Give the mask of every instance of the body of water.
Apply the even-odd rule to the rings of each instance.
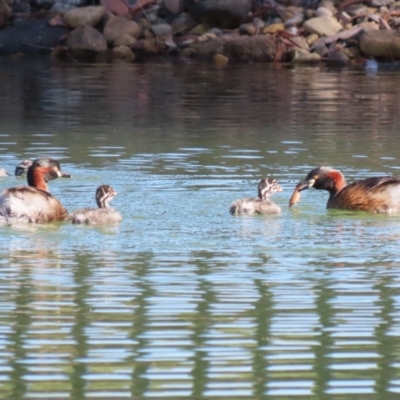
[[[64,224],[0,227],[0,397],[12,399],[168,398],[205,399],[394,399],[400,396],[400,355],[397,351],[400,333],[400,217],[326,210],[327,192],[305,191],[299,204],[288,210],[288,202],[296,183],[318,164],[340,168],[349,182],[375,175],[400,175],[399,72],[380,72],[370,75],[359,69],[329,70],[322,67],[290,67],[254,64],[219,67],[194,63],[159,63],[124,65],[64,65],[40,58],[28,60],[3,59],[0,68],[0,166],[12,173],[19,160],[47,155],[56,158],[73,177],[50,182],[50,190],[70,211],[94,205],[94,192],[99,184],[110,184],[119,192],[112,205],[123,214],[121,225],[93,227]],[[232,200],[256,195],[258,181],[265,176],[275,177],[284,189],[271,198],[282,208],[282,216],[233,218],[228,212]],[[25,183],[25,178],[1,178],[0,189]]]

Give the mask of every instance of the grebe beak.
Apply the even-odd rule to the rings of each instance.
[[[70,178],[73,176],[69,174],[57,169],[56,172],[58,177],[66,178]]]
[[[298,184],[296,187],[296,190],[300,192],[301,191],[313,187],[314,183],[315,183],[315,179],[311,178],[312,179],[306,179]]]

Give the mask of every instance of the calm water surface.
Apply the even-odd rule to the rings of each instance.
[[[12,399],[168,398],[213,399],[395,399],[400,397],[400,216],[381,216],[325,210],[327,194],[315,191],[303,192],[301,202],[291,211],[287,206],[293,187],[315,166],[323,164],[339,167],[350,181],[380,174],[400,175],[399,132],[400,73],[383,71],[370,76],[361,70],[336,70],[245,65],[222,68],[199,64],[94,65],[59,65],[45,59],[19,60],[3,59],[0,68],[0,165],[12,173],[19,160],[47,155],[58,158],[73,178],[50,182],[50,189],[71,210],[94,205],[94,191],[99,184],[112,184],[119,193],[113,204],[125,218],[120,225],[100,228],[66,225],[0,227],[0,397]],[[257,183],[262,176],[275,176],[285,190],[273,198],[283,208],[281,217],[234,218],[227,213],[230,204],[235,198],[255,195]],[[25,179],[13,177],[0,179],[0,188],[23,184]]]

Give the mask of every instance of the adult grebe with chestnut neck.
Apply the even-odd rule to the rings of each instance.
[[[70,177],[70,175],[63,172],[58,161],[48,157],[42,157],[35,160],[29,168],[27,175],[28,186],[20,186],[7,189],[0,195],[0,222],[7,223],[45,223],[65,220],[68,215],[67,211],[58,199],[49,193],[47,183],[48,182],[59,177]]]

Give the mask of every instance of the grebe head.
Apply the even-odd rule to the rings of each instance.
[[[99,208],[110,208],[109,204],[113,198],[117,195],[117,193],[111,186],[107,185],[102,185],[97,188],[96,193],[96,197],[95,195],[96,202]]]
[[[277,192],[281,192],[282,191],[282,187],[278,184],[277,180],[272,178],[264,178],[259,182],[258,189],[258,195],[260,199],[264,200],[268,200],[270,195]]]
[[[330,192],[336,192],[342,189],[346,184],[343,174],[339,171],[329,167],[322,166],[313,169],[307,176],[307,177],[296,186],[296,190],[300,192],[301,191],[310,188],[321,189],[326,190]]]
[[[62,171],[59,162],[51,158],[47,157],[42,157],[33,161],[32,165],[29,167],[27,175],[28,185],[35,187],[39,189],[47,191],[47,182],[51,180],[55,179],[59,177],[71,177],[71,175],[66,173]]]
[[[22,161],[16,166],[15,171],[15,176],[20,176],[26,173],[28,173],[27,172],[33,163],[33,161],[28,159]]]
[[[35,162],[29,159],[25,159],[18,164],[15,169],[15,176],[21,176],[28,172],[28,171],[31,166]],[[61,177],[66,178],[71,178],[71,175],[62,171],[61,172]],[[42,157],[42,159],[48,158],[46,157]]]

